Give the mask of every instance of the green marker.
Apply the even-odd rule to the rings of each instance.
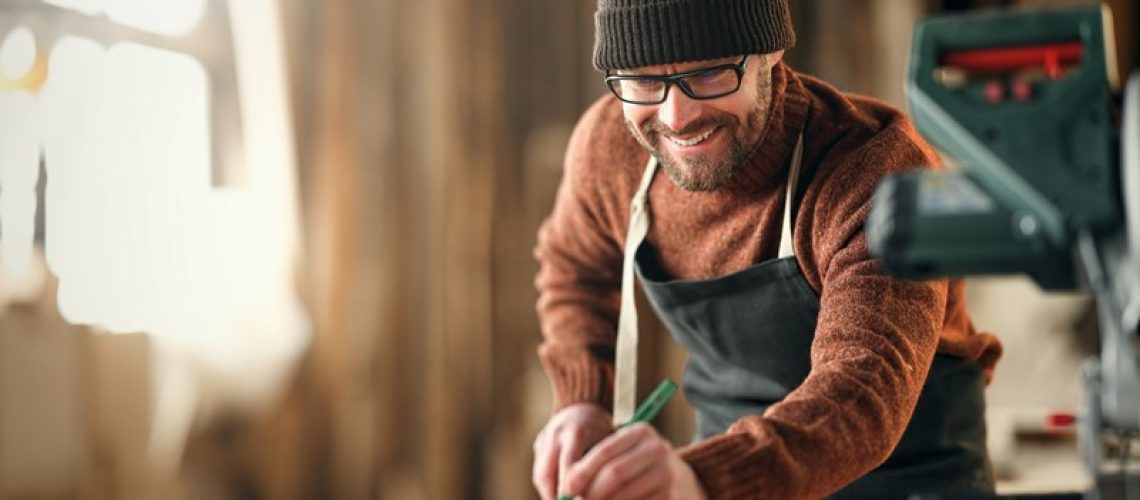
[[[638,407],[629,421],[619,426],[619,430],[641,422],[648,422],[653,420],[663,409],[676,391],[677,387],[674,382],[667,378],[659,384],[659,386]]]
[[[663,409],[676,391],[677,387],[675,383],[666,377],[659,385],[636,409],[632,417],[629,421],[618,426],[618,431],[638,423],[652,421]],[[557,500],[574,500],[575,496],[568,494],[560,494]]]

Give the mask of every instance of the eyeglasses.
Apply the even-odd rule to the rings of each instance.
[[[670,75],[613,75],[607,74],[604,80],[611,91],[623,102],[634,104],[648,105],[659,104],[665,101],[670,87],[675,84],[691,99],[704,100],[718,98],[735,92],[739,89],[749,56],[745,55],[738,64],[726,64]]]

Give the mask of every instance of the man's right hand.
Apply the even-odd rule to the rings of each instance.
[[[544,500],[554,500],[558,493],[558,487],[564,474],[576,462],[594,445],[614,432],[610,414],[597,405],[589,403],[579,403],[564,408],[552,416],[548,423],[539,433],[534,443],[535,458],[532,473],[532,481],[538,492]]]

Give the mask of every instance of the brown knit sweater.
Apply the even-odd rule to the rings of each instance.
[[[817,498],[835,491],[883,462],[899,440],[912,413],[935,352],[959,356],[982,364],[988,382],[1002,347],[993,335],[976,333],[966,310],[961,280],[912,282],[889,278],[869,254],[863,228],[876,182],[888,173],[939,163],[903,114],[873,99],[844,94],[817,79],[798,74],[781,62],[773,71],[773,103],[769,124],[756,154],[726,187],[712,192],[684,192],[659,172],[649,196],[652,225],[646,241],[655,248],[663,269],[676,279],[705,279],[732,273],[777,256],[789,160],[800,130],[805,136],[804,169],[815,172],[796,213],[793,242],[798,265],[822,301],[811,356],[812,371],[802,385],[762,414],[737,420],[725,433],[681,449],[711,498]],[[535,282],[541,294],[537,306],[544,338],[538,353],[556,389],[556,409],[583,401],[611,408],[614,350],[623,250],[631,200],[648,157],[624,126],[620,103],[608,94],[585,112],[571,139],[554,210],[541,228],[536,254],[541,266]]]

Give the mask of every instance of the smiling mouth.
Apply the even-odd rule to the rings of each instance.
[[[666,139],[678,146],[685,147],[689,147],[697,145],[703,142],[711,136],[719,127],[713,127],[704,133],[688,139],[683,139],[678,137],[666,136]]]

